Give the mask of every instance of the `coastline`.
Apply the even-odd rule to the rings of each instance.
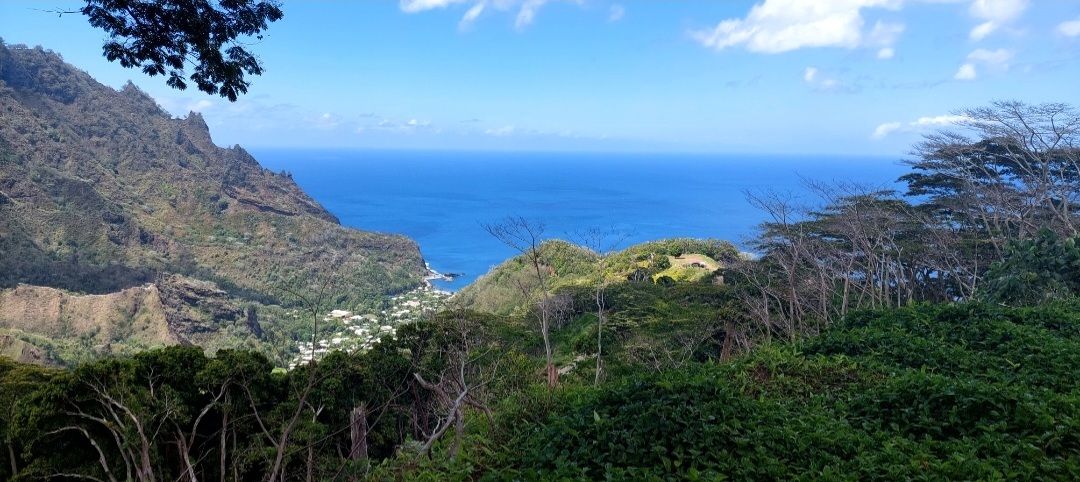
[[[455,279],[464,275],[464,273],[441,273],[431,268],[430,263],[425,263],[427,274],[423,277],[424,285],[429,289],[444,293],[449,295],[454,293],[454,291],[448,289],[444,286],[436,286],[432,281],[443,281],[447,283],[452,283]]]

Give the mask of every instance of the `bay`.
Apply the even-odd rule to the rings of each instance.
[[[588,228],[613,229],[630,234],[620,247],[651,240],[678,237],[726,239],[739,246],[767,216],[747,203],[744,190],[776,189],[812,199],[800,179],[856,181],[901,190],[894,180],[909,170],[894,157],[793,155],[500,152],[316,149],[250,149],[258,161],[269,170],[291,172],[296,183],[349,227],[405,235],[417,241],[431,268],[444,273],[465,273],[452,283],[436,282],[441,288],[453,291],[471,282],[517,252],[500,243],[483,229],[483,225],[516,215],[546,225],[545,237],[569,239]]]

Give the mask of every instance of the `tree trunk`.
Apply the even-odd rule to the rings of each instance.
[[[6,443],[7,446],[10,464],[11,469],[11,473],[13,476],[18,473],[18,467],[16,455],[14,451],[13,446],[10,439]]]
[[[222,428],[219,437],[219,473],[221,482],[226,482],[226,461],[227,463],[226,448],[227,439],[229,424],[228,415],[228,411],[224,410],[222,417]],[[228,405],[230,399],[226,398],[226,404]]]
[[[730,360],[732,347],[734,338],[735,324],[733,319],[729,318],[726,324],[725,337],[721,355],[721,361],[725,362]]]
[[[531,260],[534,266],[536,275],[542,291],[541,314],[541,330],[545,350],[547,379],[549,387],[553,387],[558,384],[558,371],[555,367],[553,361],[553,356],[549,334],[549,323],[550,297],[547,285],[542,273],[540,254],[534,246],[530,254]]]
[[[309,445],[307,450],[306,473],[306,482],[314,482],[314,447],[311,445]]]
[[[367,437],[368,433],[367,412],[365,403],[352,409],[350,416],[350,436],[351,444],[350,459],[354,461],[368,458],[368,448]]]

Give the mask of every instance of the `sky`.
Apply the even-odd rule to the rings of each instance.
[[[163,81],[106,61],[100,52],[107,34],[91,27],[80,13],[56,14],[79,9],[84,1],[0,1],[0,35],[7,44],[41,45],[114,89],[131,80],[174,116],[202,112],[217,145],[260,147],[561,151],[754,153],[773,154],[905,155],[923,135],[948,126],[958,109],[985,106],[995,100],[1080,103],[1080,0],[771,0],[757,1],[531,0],[282,1],[283,19],[270,25],[263,39],[249,45],[265,66],[264,75],[251,78],[250,91],[235,103],[194,90],[176,91]]]

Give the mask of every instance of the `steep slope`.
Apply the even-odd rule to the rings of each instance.
[[[601,258],[593,251],[558,239],[540,243],[541,273],[551,296],[548,301],[549,339],[554,362],[562,380],[594,380],[597,352],[602,343],[603,376],[617,377],[644,368],[655,370],[677,366],[692,360],[719,359],[730,355],[737,341],[734,330],[745,320],[735,285],[725,283],[721,271],[739,259],[738,249],[726,241],[674,238],[638,244],[607,255],[603,261],[603,289],[599,299],[603,307],[602,324],[598,318],[597,285]],[[534,266],[521,254],[502,263],[453,296],[452,305],[499,316],[506,326],[524,330],[527,335],[516,342],[540,357],[543,298]]]
[[[738,250],[727,241],[671,238],[638,244],[610,254],[604,262],[604,282],[608,285],[623,283],[631,280],[657,282],[662,278],[671,278],[672,282],[710,280],[717,269],[738,257]],[[454,300],[462,306],[470,309],[498,314],[509,314],[526,310],[540,298],[540,288],[533,268],[524,256],[520,255],[507,260],[455,294]],[[561,240],[547,240],[540,245],[541,258],[546,267],[543,274],[552,294],[564,288],[593,288],[597,281],[598,255],[589,249]]]
[[[416,243],[405,237],[358,231],[340,226],[336,218],[302,191],[287,174],[268,171],[239,146],[226,149],[213,144],[206,124],[197,112],[175,120],[132,83],[117,91],[100,84],[44,48],[7,47],[0,42],[0,291],[23,284],[55,288],[83,294],[107,294],[154,282],[158,289],[175,284],[172,275],[183,275],[183,283],[213,282],[237,303],[283,304],[282,288],[303,288],[331,276],[344,285],[330,301],[343,306],[373,303],[382,296],[419,285],[425,267]],[[186,341],[190,333],[170,325],[176,341]],[[49,326],[50,320],[29,321],[23,326]],[[178,301],[198,305],[198,298]]]

